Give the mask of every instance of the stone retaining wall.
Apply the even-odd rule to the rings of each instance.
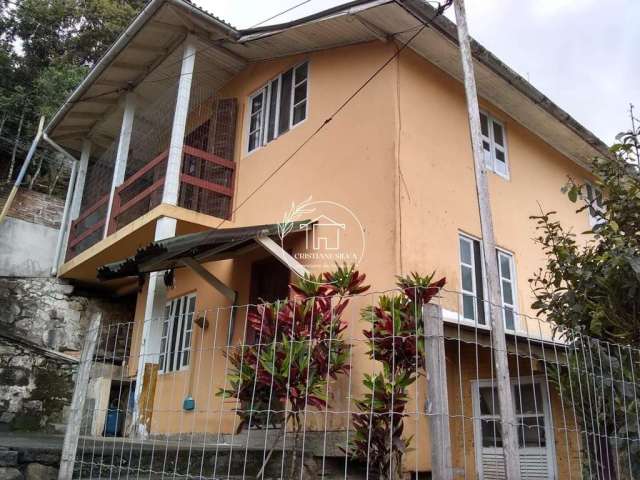
[[[0,447],[0,480],[57,480],[59,464],[60,464],[60,452],[56,450],[16,450],[5,447]]]
[[[65,413],[71,399],[75,366],[74,358],[79,357],[91,311],[102,311],[104,326],[133,321],[133,306],[131,302],[75,294],[73,286],[63,280],[52,278],[0,278],[0,431],[59,431],[64,428]]]

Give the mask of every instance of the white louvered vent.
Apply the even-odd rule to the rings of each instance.
[[[547,461],[547,454],[538,452],[520,452],[520,460],[521,478],[525,480],[549,479],[549,471]],[[483,480],[504,480],[506,477],[504,467],[504,461],[502,452],[491,452],[483,451],[482,456]]]

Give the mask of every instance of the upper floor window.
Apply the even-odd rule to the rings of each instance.
[[[486,325],[485,308],[485,284],[483,264],[483,258],[480,241],[465,235],[459,236],[462,302],[462,315],[463,319],[482,325]],[[500,282],[502,309],[505,328],[509,330],[515,330],[516,324],[516,308],[515,271],[513,257],[510,253],[502,250],[497,250],[498,271]]]
[[[165,309],[165,318],[163,323],[160,350],[159,363],[159,368],[161,372],[169,372],[178,370],[189,365],[192,336],[193,320],[196,302],[196,298],[195,294],[189,294],[175,299],[167,303]]]
[[[588,206],[587,210],[588,212],[590,225],[594,226],[604,221],[602,215],[604,212],[605,207],[604,207],[602,191],[589,183],[585,183],[586,196],[585,200]]]
[[[247,149],[250,152],[266,144],[286,132],[294,126],[306,119],[307,115],[308,93],[308,61],[288,70],[269,82],[255,93],[249,97],[249,121]]]
[[[505,129],[502,123],[482,111],[480,114],[482,139],[485,167],[503,177],[508,178],[507,154]]]

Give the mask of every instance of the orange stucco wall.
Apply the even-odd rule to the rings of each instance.
[[[225,227],[278,223],[291,205],[310,197],[342,203],[355,213],[365,230],[366,250],[359,268],[366,273],[375,292],[393,287],[395,275],[412,271],[427,272],[434,270],[448,279],[448,288],[459,290],[458,233],[463,232],[479,237],[480,233],[464,96],[462,85],[409,50],[402,53],[262,187],[263,180],[325,121],[395,50],[392,44],[373,43],[323,51],[297,57],[251,64],[220,92],[220,96],[238,97],[239,104],[235,206],[239,208]],[[533,245],[534,223],[527,217],[539,213],[539,208],[557,210],[560,220],[581,232],[587,225],[586,213],[578,216],[559,190],[569,175],[580,178],[588,174],[507,116],[484,101],[481,106],[504,123],[508,142],[509,180],[490,174],[490,191],[498,246],[513,253],[516,265],[518,309],[533,316],[527,279],[542,263],[541,251]],[[208,329],[194,328],[193,355],[190,370],[159,375],[151,432],[156,433],[187,431],[232,432],[238,420],[232,412],[235,402],[222,400],[214,394],[225,383],[225,359],[228,310],[218,310],[229,302],[192,272],[178,269],[170,298],[197,291],[197,311],[207,311]],[[307,57],[309,61],[309,107],[307,120],[268,145],[247,155],[245,151],[247,97],[271,78]],[[207,269],[240,293],[239,304],[248,302],[251,261],[268,254],[259,249],[239,259],[206,264]],[[345,377],[330,387],[330,407],[337,414],[311,419],[308,427],[332,430],[346,427],[350,407],[347,382]],[[358,397],[361,374],[379,368],[365,358],[357,311],[372,298],[354,300],[349,311],[354,349],[351,396]],[[415,434],[423,453],[430,443],[425,416],[407,423],[407,434]],[[470,380],[476,378],[476,371],[456,370],[454,357],[449,376],[464,381],[463,398],[470,409]],[[430,469],[430,457],[413,451],[406,456],[408,468]],[[196,412],[184,412],[180,405],[188,392],[196,399]],[[243,312],[239,312],[232,344],[237,345],[243,337]],[[473,457],[463,459],[458,448],[454,461],[457,466],[475,470]],[[454,445],[462,441],[461,420],[452,421]],[[357,245],[361,237],[347,230],[343,241],[346,247]],[[480,379],[490,376],[489,358],[481,356]],[[445,295],[444,307],[456,311],[457,295]],[[425,398],[412,399],[408,411],[421,411]],[[139,297],[136,321],[140,323],[144,305],[144,293]],[[473,454],[473,435],[466,432],[467,454]],[[457,386],[450,384],[451,398],[460,402]],[[566,464],[557,448],[559,463]],[[554,412],[560,408],[554,396]],[[533,330],[538,324],[522,325]],[[422,380],[418,390],[425,392]]]

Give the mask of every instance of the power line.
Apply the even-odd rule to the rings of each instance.
[[[232,210],[231,214],[235,213],[254,195],[290,161],[319,133],[332,121],[334,117],[340,113],[371,81],[395,59],[399,56],[402,51],[426,28],[452,4],[454,0],[447,0],[438,6],[433,16],[427,22],[422,22],[422,26],[386,61],[361,85],[314,131],[282,162]],[[215,228],[218,228],[228,220],[222,219]]]
[[[311,2],[313,0],[305,0],[293,6],[288,8],[283,11],[268,18],[249,27],[250,29],[255,28],[267,22],[276,18],[297,8],[303,5]]]

